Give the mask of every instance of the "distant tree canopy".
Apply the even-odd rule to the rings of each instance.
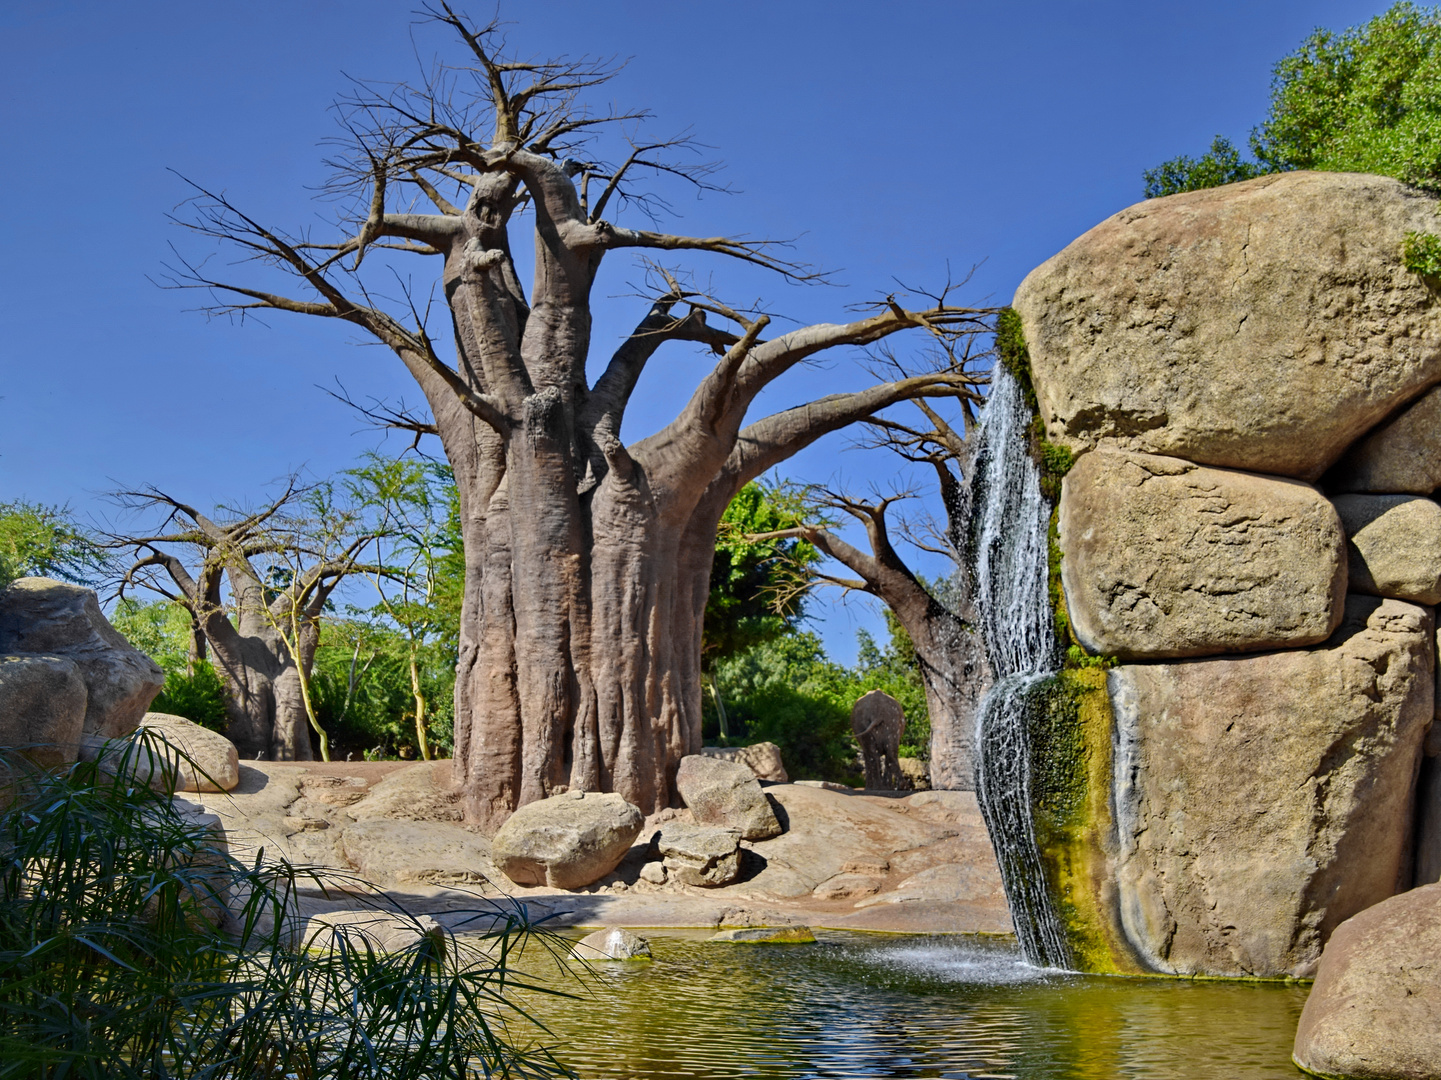
[[[73,518],[67,508],[20,501],[0,502],[0,589],[22,576],[44,576],[81,584],[92,584],[107,566],[107,554]]]
[[[1217,135],[1209,151],[1197,159],[1182,155],[1143,173],[1147,198],[1216,186],[1270,173],[1301,169],[1381,174],[1424,187],[1441,188],[1441,7],[1419,7],[1404,0],[1365,24],[1336,33],[1319,27],[1293,52],[1274,66],[1269,114],[1249,137],[1255,161],[1244,161],[1229,140]]]

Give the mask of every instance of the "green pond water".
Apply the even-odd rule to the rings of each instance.
[[[705,943],[703,932],[642,932],[650,940],[654,961],[598,964],[582,982],[552,974],[554,984],[577,995],[570,999],[528,995],[527,1002],[550,1028],[555,1055],[584,1078],[886,1077],[1017,1078],[1024,1080],[1115,1080],[1122,1078],[1253,1080],[1299,1077],[1289,1053],[1307,988],[1287,985],[1089,977],[1041,971],[1023,964],[1012,941],[963,937],[921,937],[821,932],[815,945],[743,946]]]

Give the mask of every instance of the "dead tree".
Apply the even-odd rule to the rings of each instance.
[[[432,418],[412,425],[438,434],[455,475],[462,506],[466,577],[456,690],[455,767],[471,819],[492,830],[518,806],[567,788],[619,792],[647,813],[670,803],[677,762],[701,745],[700,637],[718,521],[732,496],[748,481],[825,435],[910,399],[973,394],[974,377],[965,369],[931,370],[800,405],[747,423],[747,413],[762,388],[826,349],[871,343],[908,329],[942,340],[986,331],[993,311],[954,307],[943,293],[912,309],[890,298],[848,322],[807,326],[768,338],[770,316],[738,310],[680,285],[680,275],[650,267],[656,287],[649,309],[594,381],[589,380],[592,286],[609,251],[702,252],[767,268],[793,281],[815,277],[762,240],[677,235],[623,226],[606,215],[629,208],[658,213],[664,205],[634,187],[637,175],[710,187],[711,166],[676,162],[691,146],[683,140],[630,141],[616,165],[598,160],[602,134],[633,132],[642,114],[590,114],[578,99],[613,73],[588,61],[527,62],[506,57],[495,25],[478,29],[443,3],[427,13],[460,39],[464,65],[434,65],[417,85],[361,84],[338,106],[345,132],[332,193],[353,198],[354,212],[331,241],[263,226],[219,194],[201,191],[185,224],[298,281],[299,296],[266,279],[222,280],[202,264],[178,266],[173,284],[210,290],[221,312],[284,311],[341,321],[389,345],[420,386]],[[620,438],[625,409],[649,359],[672,342],[700,343],[718,357],[675,419],[654,435],[628,445]],[[442,357],[402,260],[432,257],[456,342],[453,359]],[[511,227],[524,218],[534,236],[534,281],[527,293],[513,259]]]
[[[118,595],[139,586],[184,607],[191,617],[191,661],[210,658],[226,686],[227,732],[243,759],[312,760],[309,728],[315,720],[307,702],[307,686],[318,642],[321,615],[334,589],[349,574],[382,570],[358,560],[377,535],[376,528],[357,527],[349,512],[322,522],[290,513],[296,500],[306,494],[292,481],[282,494],[258,510],[219,521],[158,490],[118,492],[115,498],[130,510],[163,514],[159,527],[150,533],[109,532],[106,546],[131,552],[134,559],[115,584]]]
[[[818,492],[814,500],[819,510],[838,511],[862,523],[870,551],[858,549],[825,525],[808,525],[767,535],[801,537],[860,576],[847,579],[807,567],[798,571],[810,580],[872,595],[886,603],[912,640],[925,693],[931,725],[930,764],[932,785],[939,789],[974,790],[976,708],[989,682],[989,671],[976,620],[967,538],[970,530],[972,441],[964,437],[975,421],[968,402],[962,402],[963,420],[960,432],[925,401],[916,401],[928,424],[916,427],[886,418],[871,419],[872,445],[886,446],[908,460],[932,466],[938,480],[945,517],[943,524],[907,530],[910,543],[947,558],[956,569],[943,599],[927,588],[905,563],[892,541],[888,511],[896,502],[913,497],[910,491],[867,499],[830,491]]]

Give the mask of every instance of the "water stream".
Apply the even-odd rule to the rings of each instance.
[[[1035,837],[1031,796],[1031,750],[1027,718],[1032,698],[1061,668],[1061,656],[1048,595],[1048,534],[1051,505],[1041,491],[1039,470],[1028,450],[1027,429],[1033,419],[1019,383],[998,364],[983,417],[977,473],[979,497],[975,505],[975,578],[982,633],[995,680],[979,707],[977,719],[977,796],[996,852],[1019,943],[1028,961],[1043,967],[1070,968],[1073,960],[1067,939],[1046,885]]]

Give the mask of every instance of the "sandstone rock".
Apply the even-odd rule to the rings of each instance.
[[[825,900],[852,899],[874,895],[882,889],[883,883],[875,877],[854,873],[842,873],[826,880],[815,887],[811,894],[818,899]]]
[[[1393,897],[1350,918],[1336,929],[1322,956],[1314,984],[1299,1021],[1293,1054],[1296,1064],[1317,1075],[1384,1080],[1441,1080],[1441,885],[1431,885]]]
[[[451,783],[451,766],[449,760],[417,763],[398,770],[370,786],[346,810],[357,821],[380,817],[402,820],[446,822],[460,822],[463,818],[458,791]]]
[[[75,664],[68,658],[46,655],[0,655],[0,747],[16,748],[41,768],[53,768],[76,760],[86,712],[86,687]]]
[[[656,838],[655,848],[662,857],[667,879],[684,885],[711,887],[727,885],[736,880],[740,873],[739,833],[736,829],[690,825],[671,825],[663,828]]]
[[[142,719],[141,729],[152,734],[179,752],[170,756],[173,763],[176,790],[199,792],[232,790],[239,784],[239,761],[236,747],[222,735],[182,717],[163,713],[147,712]]]
[[[892,697],[879,690],[871,690],[856,701],[851,712],[851,726],[861,749],[866,788],[876,790],[901,790],[903,783],[898,757],[899,741],[905,725],[904,713],[900,704]]]
[[[916,758],[900,757],[898,761],[903,782],[903,787],[908,790],[921,791],[929,790],[931,786],[930,777],[930,768],[928,762]]]
[[[302,934],[302,941],[305,947],[318,950],[332,950],[343,944],[360,949],[370,948],[377,952],[400,952],[415,947],[428,938],[443,946],[448,938],[445,929],[429,914],[412,915],[366,909],[325,912],[313,915],[307,921]]]
[[[699,751],[702,755],[739,763],[748,766],[758,779],[776,782],[788,782],[789,778],[784,767],[779,746],[770,742],[762,742],[742,747],[704,747]]]
[[[623,928],[614,927],[596,931],[580,939],[572,949],[571,958],[589,962],[606,961],[651,960],[649,941]]]
[[[1067,609],[1075,635],[1089,651],[1131,659],[1185,657],[1302,646],[1323,642],[1341,621],[1346,583],[1345,539],[1335,510],[1316,489],[1296,481],[1200,466],[1174,458],[1099,449],[1080,457],[1064,479],[1059,509],[1059,541]]]
[[[1342,626],[1323,647],[1249,657],[1119,667],[1110,673],[1109,689],[1115,710],[1114,800],[1120,849],[1116,874],[1121,924],[1143,961],[1162,973],[1249,976],[1307,975],[1333,929],[1346,919],[1408,884],[1414,781],[1432,708],[1434,630],[1430,611],[1400,601],[1351,596]]]
[[[345,857],[363,879],[382,885],[425,884],[443,886],[503,886],[505,882],[493,861],[491,845],[484,837],[450,824],[372,818],[344,827],[340,840]]]
[[[920,901],[963,902],[1004,902],[1003,888],[991,868],[985,864],[970,863],[966,864],[945,864],[928,868],[905,879],[893,890],[861,901],[856,906],[861,908],[883,903],[900,903]]]
[[[1436,437],[1441,428],[1441,387],[1429,391],[1399,414],[1379,427],[1349,449],[1325,479],[1328,490],[1338,492],[1405,493],[1428,495],[1441,486],[1441,438]]]
[[[658,885],[664,884],[667,879],[667,871],[662,862],[648,862],[643,865],[639,872],[639,878],[651,884]]]
[[[1441,380],[1441,315],[1424,281],[1401,266],[1400,253],[1406,231],[1435,231],[1435,200],[1392,179],[1359,174],[1295,172],[1139,203],[1101,223],[1028,275],[1013,300],[1024,326],[1039,406],[1050,438],[1077,451],[1109,440],[1129,449],[1314,480],[1353,442],[1405,402]]]
[[[760,944],[803,944],[814,943],[816,939],[812,930],[806,926],[782,926],[776,927],[740,928],[720,931],[707,940],[719,943]]]
[[[753,773],[747,766],[700,755],[682,757],[676,776],[676,786],[682,800],[692,812],[697,823],[723,826],[738,830],[742,839],[761,840],[780,835],[782,828]]]
[[[492,839],[492,856],[497,866],[517,885],[545,885],[566,890],[590,885],[616,867],[639,832],[644,819],[639,810],[614,793],[598,794],[575,790],[522,806],[506,821]]]
[[[165,682],[162,670],[114,629],[101,612],[95,594],[90,589],[42,578],[29,577],[16,580],[0,594],[0,653],[36,653],[61,656],[74,662],[88,691],[83,732],[104,739],[122,737],[134,730]]]
[[[1348,536],[1350,591],[1433,605],[1441,601],[1441,506],[1429,499],[1402,495],[1341,494],[1333,501]]]

